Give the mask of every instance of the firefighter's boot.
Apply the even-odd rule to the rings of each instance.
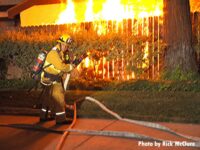
[[[47,121],[48,117],[48,110],[43,108],[40,110],[40,122],[42,122]]]
[[[42,108],[40,111],[40,122],[49,121],[53,120],[54,119],[54,115],[53,117],[51,110]]]
[[[72,119],[68,118],[66,118],[66,113],[64,112],[58,112],[57,114],[56,112],[55,121],[56,119],[56,124],[68,124],[72,123]]]

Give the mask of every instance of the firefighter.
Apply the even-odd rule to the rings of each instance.
[[[46,59],[43,67],[43,71],[41,74],[41,82],[45,87],[45,92],[41,110],[40,111],[40,121],[45,121],[49,119],[49,115],[54,118],[55,118],[56,124],[60,124],[69,123],[71,120],[68,118],[66,118],[66,113],[65,109],[66,105],[65,101],[64,90],[62,82],[62,77],[65,73],[69,73],[73,70],[74,66],[71,64],[66,64],[64,59],[66,51],[68,51],[69,47],[69,46],[72,42],[71,36],[67,35],[63,35],[57,40],[57,44],[54,48],[53,46],[52,50],[47,54]]]

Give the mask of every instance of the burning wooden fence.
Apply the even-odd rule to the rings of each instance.
[[[87,75],[93,78],[107,79],[118,80],[126,80],[142,78],[147,79],[153,79],[158,78],[161,65],[160,46],[160,40],[162,40],[162,17],[158,16],[154,16],[150,17],[144,15],[139,18],[135,18],[123,19],[123,21],[115,21],[111,20],[107,21],[85,22],[81,23],[71,23],[63,25],[53,25],[34,27],[28,27],[23,29],[32,31],[43,30],[49,32],[56,32],[60,30],[64,31],[70,31],[74,32],[82,30],[94,30],[97,34],[101,35],[102,34],[113,33],[126,34],[127,36],[131,35],[138,36],[147,36],[149,37],[147,41],[145,41],[145,48],[140,50],[144,52],[143,59],[145,62],[141,64],[138,64],[138,67],[142,67],[144,71],[138,74],[133,70],[128,70],[126,66],[131,66],[131,63],[135,63],[126,60],[125,56],[125,51],[129,50],[132,56],[136,51],[133,43],[130,48],[127,45],[127,49],[121,49],[121,56],[115,59],[109,60],[106,59],[106,53],[102,54],[102,58],[97,61],[89,58],[89,57],[84,60],[83,64],[77,69],[80,70],[88,71]]]
[[[126,51],[129,51],[132,56],[137,51],[134,46],[134,44],[130,45],[125,49],[121,49],[121,55],[115,59],[107,60],[106,57],[106,53],[102,52],[102,56],[99,60],[95,60],[87,57],[82,64],[78,68],[79,72],[84,71],[87,76],[94,79],[117,80],[143,79],[155,79],[159,78],[161,67],[162,69],[162,62],[163,58],[162,51],[162,45],[160,44],[163,38],[163,19],[160,15],[150,16],[145,16],[145,14],[138,18],[132,18],[124,19],[120,22],[111,20],[105,21],[86,22],[78,23],[72,23],[61,25],[53,25],[30,27],[21,28],[18,30],[26,30],[28,34],[28,32],[40,31],[49,32],[55,33],[59,31],[69,31],[76,32],[81,30],[88,31],[92,29],[99,35],[103,34],[114,33],[124,34],[128,36],[130,35],[141,36],[146,36],[149,38],[143,43],[145,47],[139,51],[143,51],[143,62],[137,65],[138,68],[142,68],[142,72],[138,73],[134,69],[132,70],[127,69],[127,66],[131,66],[135,62],[126,60]],[[193,32],[195,45],[200,44],[200,17],[199,13],[192,14]],[[200,53],[197,49],[197,61],[200,62]]]

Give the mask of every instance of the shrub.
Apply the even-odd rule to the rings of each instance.
[[[142,71],[137,71],[145,69],[137,66],[139,64],[146,63],[143,57],[145,52],[144,51],[145,43],[149,38],[144,36],[139,36],[129,35],[121,33],[109,33],[105,35],[104,34],[100,35],[95,31],[92,28],[87,30],[85,29],[78,30],[75,32],[70,28],[66,29],[65,26],[50,26],[48,27],[37,27],[21,28],[17,28],[13,30],[8,30],[4,31],[0,36],[0,56],[6,60],[7,65],[12,62],[23,70],[23,74],[22,79],[30,78],[30,70],[33,64],[33,60],[37,57],[38,52],[42,49],[50,50],[56,43],[56,41],[60,35],[67,33],[71,35],[74,41],[71,47],[74,51],[75,55],[79,55],[87,51],[92,51],[91,56],[90,54],[91,59],[98,60],[103,56],[105,56],[109,59],[113,59],[120,58],[123,56],[126,61],[132,62],[130,67],[126,69],[131,69],[137,72],[144,72]],[[131,52],[131,49],[134,44],[134,56]]]
[[[190,73],[182,71],[180,68],[181,67],[177,67],[176,69],[171,71],[167,71],[163,72],[162,77],[164,80],[168,80],[179,81],[185,81],[190,80],[194,81],[196,80],[200,80],[200,77],[198,73],[188,72]]]

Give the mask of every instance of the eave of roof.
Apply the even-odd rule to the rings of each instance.
[[[22,1],[23,0],[0,0],[0,6],[5,6],[16,5]]]

